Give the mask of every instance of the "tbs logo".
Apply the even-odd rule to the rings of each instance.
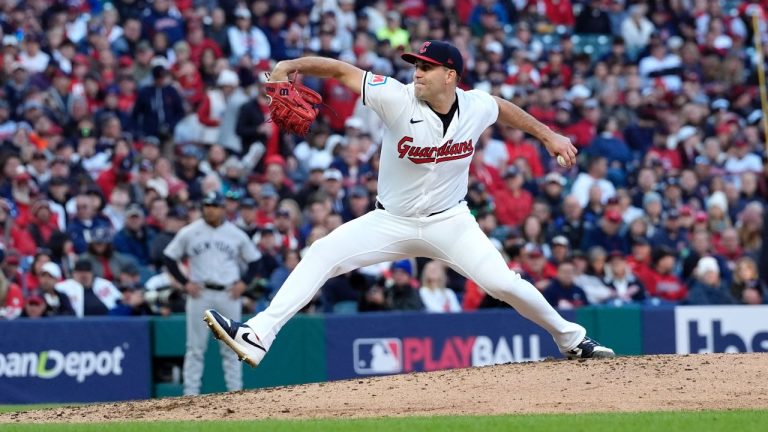
[[[353,344],[354,360],[354,369],[356,373],[361,375],[398,373],[402,371],[402,343],[400,339],[396,338],[365,338],[361,339],[356,339]]]
[[[692,306],[675,308],[677,353],[703,353],[764,352],[768,351],[768,324],[765,319],[768,310],[768,306],[745,307],[741,306],[715,306],[711,307]]]

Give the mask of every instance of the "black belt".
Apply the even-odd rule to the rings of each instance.
[[[223,291],[227,289],[227,286],[223,285],[211,284],[208,283],[204,284],[204,286],[205,288],[218,291]]]
[[[377,209],[386,210],[384,206],[377,200],[376,200],[375,204],[375,208]],[[451,208],[448,208],[443,210],[429,214],[428,217],[430,217],[443,213]]]

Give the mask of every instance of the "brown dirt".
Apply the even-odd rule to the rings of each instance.
[[[768,409],[768,354],[747,354],[670,355],[627,357],[605,360],[573,361],[560,360],[350,380],[199,396],[82,406],[1,414],[0,423],[139,421],[166,420],[243,420],[266,419],[349,418],[391,416],[469,415],[492,414],[601,412],[655,411],[660,410],[691,410]]]

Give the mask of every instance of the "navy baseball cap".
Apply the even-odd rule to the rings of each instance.
[[[217,207],[223,206],[224,202],[224,197],[220,192],[216,191],[212,191],[207,193],[203,199],[201,203],[205,206],[219,206]]]
[[[456,47],[446,42],[434,40],[430,40],[423,43],[417,53],[408,53],[402,54],[401,58],[407,62],[413,64],[418,60],[422,60],[429,63],[443,66],[456,71],[458,75],[462,75],[464,70],[464,61],[462,55]]]

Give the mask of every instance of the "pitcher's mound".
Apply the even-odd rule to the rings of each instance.
[[[658,355],[582,361],[546,361],[342,381],[210,395],[52,409],[0,415],[0,422],[93,422],[143,420],[234,420],[406,416],[597,412],[768,408],[768,354]]]

